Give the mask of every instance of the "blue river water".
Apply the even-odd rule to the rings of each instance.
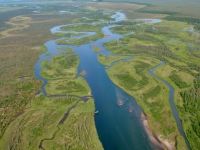
[[[116,40],[122,37],[118,34],[114,34],[110,31],[111,25],[109,25],[102,28],[102,32],[105,36],[105,37],[96,41],[92,41],[86,44],[78,46],[58,45],[56,44],[56,40],[52,40],[45,43],[45,45],[47,48],[48,52],[41,55],[37,62],[35,66],[35,75],[37,79],[43,81],[41,92],[45,95],[47,95],[45,87],[48,82],[41,74],[41,63],[44,61],[49,60],[53,57],[61,53],[58,51],[59,47],[69,47],[73,48],[75,52],[80,58],[80,63],[78,69],[78,73],[84,71],[86,80],[90,86],[95,102],[95,106],[99,113],[95,115],[95,122],[97,131],[101,142],[105,150],[148,150],[153,149],[153,144],[151,143],[142,123],[141,116],[142,110],[136,102],[134,98],[130,96],[114,84],[112,82],[108,76],[105,69],[103,65],[98,62],[97,53],[93,49],[94,45],[100,48],[102,54],[106,55],[110,55],[110,52],[104,48],[103,44],[112,40]],[[115,21],[118,22],[124,20],[125,18],[124,14],[116,13],[112,18],[116,17]],[[58,33],[62,33],[62,26],[58,26],[51,29],[52,34]],[[79,38],[94,35],[94,33],[90,32],[85,32],[85,36],[83,32],[79,37],[77,36],[73,38]]]
[[[110,36],[96,41],[89,44],[82,45],[74,48],[75,52],[77,53],[80,58],[79,72],[85,71],[85,77],[91,89],[95,102],[96,110],[100,111],[95,117],[95,121],[98,134],[101,141],[103,145],[105,150],[128,150],[151,149],[152,146],[142,124],[141,119],[141,113],[142,111],[134,99],[122,90],[112,83],[106,72],[104,67],[98,61],[97,55],[92,48],[92,45],[97,45],[101,47],[106,56],[110,53],[102,46],[104,43],[114,39],[117,39],[121,36],[110,34],[109,27],[106,28],[103,28],[103,33],[109,34]]]
[[[45,88],[48,81],[42,77],[41,72],[41,64],[43,61],[50,60],[55,56],[60,54],[59,47],[72,48],[77,55],[78,55],[80,59],[80,63],[78,69],[78,73],[84,72],[84,76],[90,88],[95,101],[95,107],[98,112],[95,116],[95,123],[99,138],[105,150],[148,150],[155,149],[155,145],[150,141],[149,137],[146,132],[143,124],[141,118],[143,112],[139,105],[137,104],[135,99],[127,94],[127,93],[118,87],[111,81],[106,72],[106,68],[98,61],[98,54],[93,48],[94,46],[100,48],[101,53],[105,55],[109,55],[111,54],[103,45],[108,42],[113,40],[117,40],[123,37],[117,34],[112,33],[110,29],[114,25],[107,25],[102,28],[102,33],[106,36],[98,40],[89,42],[89,43],[78,46],[66,45],[58,45],[55,40],[47,41],[45,44],[48,52],[41,55],[38,60],[35,66],[35,75],[37,79],[43,81],[41,92],[45,95],[47,95]],[[116,23],[126,19],[125,14],[117,12],[117,13],[111,17],[116,20],[111,23],[116,22]],[[95,34],[92,32],[81,32],[79,37],[77,35],[71,38],[81,38],[93,35]],[[58,26],[51,29],[52,34],[58,33],[62,33],[62,26]],[[67,33],[64,30],[63,33]]]

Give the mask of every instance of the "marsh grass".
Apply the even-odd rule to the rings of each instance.
[[[44,97],[38,94],[42,82],[35,80],[33,68],[35,63],[42,52],[46,51],[42,45],[49,39],[55,38],[50,34],[49,29],[55,25],[67,23],[72,23],[72,20],[78,16],[77,14],[72,15],[68,14],[64,16],[49,12],[44,12],[40,14],[29,14],[20,10],[20,14],[24,15],[31,18],[30,26],[21,30],[16,30],[13,35],[2,39],[0,39],[0,49],[1,53],[0,58],[0,91],[1,89],[0,98],[1,100],[0,105],[1,109],[0,122],[0,149],[7,149],[8,147],[12,149],[38,149],[41,140],[45,138],[50,138],[58,128],[57,125],[60,120],[63,116],[74,103],[78,102],[77,108],[69,113],[69,125],[65,126],[61,125],[60,127],[64,132],[60,132],[57,137],[53,140],[60,149],[66,149],[65,145],[78,146],[78,139],[85,137],[91,139],[84,142],[86,143],[79,146],[84,149],[88,149],[88,145],[91,145],[90,149],[103,149],[100,143],[96,132],[93,115],[94,113],[94,105],[92,99],[85,103],[77,97],[89,94],[89,89],[86,83],[82,78],[76,79],[75,77],[77,64],[78,62],[76,57],[68,57],[64,56],[59,58],[55,58],[55,64],[50,65],[46,63],[47,68],[52,74],[48,76],[50,80],[56,79],[56,75],[59,75],[59,82],[62,82],[62,88],[69,88],[63,81],[70,77],[72,81],[71,87],[78,87],[76,94],[79,96],[71,98],[65,97]],[[17,13],[8,11],[7,20],[19,14]],[[74,124],[78,124],[80,128],[85,127],[80,130],[71,129]],[[59,138],[65,136],[70,138],[65,140],[65,142],[61,142],[62,139],[56,140]],[[59,93],[62,89],[59,87],[56,92],[53,88],[52,92]],[[84,123],[81,118],[86,118]],[[64,92],[69,92],[69,90],[65,90]],[[78,133],[81,130],[80,137]],[[64,121],[68,122],[68,118]],[[71,142],[73,138],[75,142]],[[63,67],[66,67],[63,72]],[[51,81],[53,85],[55,82]],[[82,88],[79,87],[80,84]],[[44,145],[46,147],[45,142]]]

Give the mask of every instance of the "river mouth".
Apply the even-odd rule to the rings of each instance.
[[[101,49],[101,54],[106,55],[110,55],[110,53],[103,45],[108,42],[113,40],[117,40],[123,37],[117,34],[113,34],[110,29],[114,25],[107,25],[102,28],[102,32],[105,36],[95,41],[91,41],[88,43],[76,46],[74,45],[60,45],[56,43],[56,40],[52,40],[45,43],[49,54],[42,54],[39,59],[35,66],[35,75],[37,79],[43,81],[41,92],[45,95],[47,95],[45,88],[48,82],[48,81],[41,76],[41,63],[59,54],[58,50],[59,47],[72,48],[77,55],[78,55],[80,59],[80,63],[78,69],[78,73],[80,74],[84,72],[84,77],[90,87],[93,96],[95,101],[96,112],[95,117],[95,123],[99,138],[105,150],[139,150],[137,149],[147,150],[154,149],[154,146],[150,140],[148,135],[143,124],[141,117],[143,112],[139,105],[136,102],[136,100],[114,84],[113,83],[108,76],[106,72],[106,68],[98,61],[98,54],[93,48],[93,44]],[[126,18],[123,13],[118,12],[111,18],[116,20],[111,22],[113,23],[121,21]],[[61,26],[58,26],[51,29],[51,32],[54,34],[58,32],[62,32]],[[92,33],[85,32],[84,36],[90,35]],[[77,35],[75,38],[79,38]],[[83,34],[79,36],[83,36]]]

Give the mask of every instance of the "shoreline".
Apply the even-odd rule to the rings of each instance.
[[[148,118],[146,114],[143,112],[141,115],[141,120],[143,125],[146,132],[149,137],[150,141],[153,143],[153,147],[158,150],[173,150],[175,149],[175,145],[174,145],[167,140],[166,139],[162,139],[155,134],[149,126]]]

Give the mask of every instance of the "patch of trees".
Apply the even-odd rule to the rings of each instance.
[[[178,13],[176,12],[171,11],[159,10],[154,10],[156,9],[149,10],[151,9],[147,10],[146,8],[146,7],[138,10],[138,12],[144,13],[157,14],[161,14],[174,15]]]
[[[159,59],[160,60],[165,60],[165,57],[170,57],[176,59],[175,53],[174,55],[170,50],[169,50],[167,46],[163,45],[155,46],[151,46],[141,45],[137,44],[136,46],[135,44],[135,49],[134,53],[142,53],[151,55]]]
[[[199,24],[195,24],[194,27],[195,30],[200,31],[200,22]]]
[[[116,76],[120,81],[123,85],[125,87],[128,89],[131,89],[138,83],[136,79],[128,73],[119,73],[121,74],[117,74]]]
[[[165,57],[169,57],[177,60],[178,59],[176,55],[170,50],[168,46],[163,43],[162,41],[158,40],[151,36],[144,34],[135,34],[130,36],[127,38],[123,38],[125,39],[120,40],[115,44],[116,43],[105,44],[108,46],[115,45],[118,47],[110,47],[108,48],[115,49],[120,49],[120,52],[124,54],[148,54],[153,56],[159,59],[160,60],[165,60]],[[129,43],[131,42],[131,38],[135,38],[141,41],[151,41],[157,44],[154,46],[150,45],[136,44],[135,43],[133,47],[130,47]]]
[[[167,16],[166,18],[165,16],[165,19],[175,21],[179,21],[186,22],[192,24],[198,23],[199,24],[200,23],[200,19],[199,18],[187,17],[172,16],[171,16]]]
[[[194,80],[194,87],[195,89],[199,89],[200,87],[200,75],[198,75]]]
[[[157,86],[153,88],[147,91],[148,92],[144,94],[144,98],[147,99],[150,97],[153,98],[151,97],[156,97],[160,92],[161,91],[161,87],[159,86]]]
[[[195,71],[200,72],[200,66],[196,64],[190,63],[188,63],[188,67],[190,67],[187,69],[192,70],[197,70]],[[194,72],[193,75],[195,75]]]
[[[133,26],[139,24],[137,22],[129,21],[122,21],[124,22],[120,22],[117,24],[124,26]],[[120,26],[119,29],[121,28]],[[116,26],[115,28],[117,28]]]
[[[187,137],[188,137],[192,147],[192,149],[197,149],[200,145],[200,109],[200,74],[198,74],[194,80],[194,86],[190,89],[186,91],[181,92],[180,94],[183,100],[183,105],[185,112],[190,115],[186,115],[189,116],[190,123],[191,127],[189,127],[186,131]]]
[[[186,82],[182,81],[182,79],[180,79],[180,78],[177,74],[173,73],[168,77],[180,88],[185,88],[189,86]]]
[[[195,30],[200,31],[200,19],[199,18],[187,17],[181,17],[175,16],[171,15],[173,16],[168,16],[164,18],[171,21],[176,21],[187,22],[189,24],[193,25]]]
[[[139,64],[135,65],[135,69],[137,74],[142,78],[139,82],[139,84],[138,82],[139,86],[144,86],[148,84],[149,82],[149,81],[144,72],[144,71],[150,67],[151,66],[147,63],[140,61],[139,60]]]

